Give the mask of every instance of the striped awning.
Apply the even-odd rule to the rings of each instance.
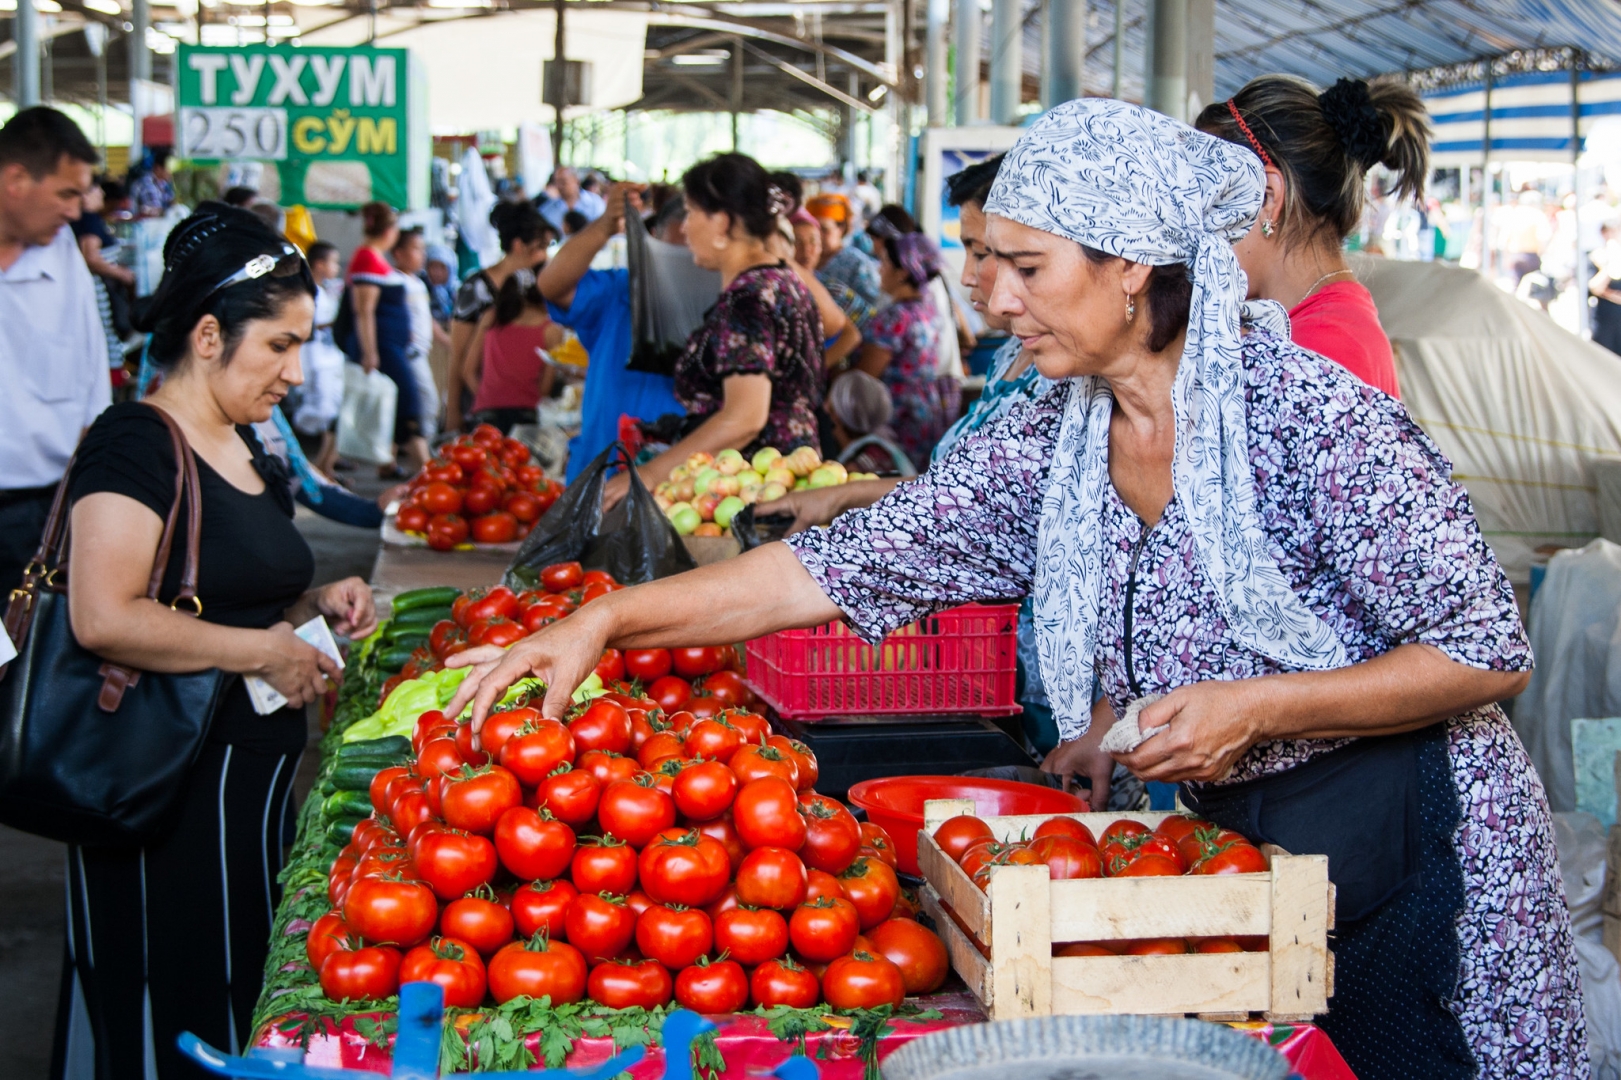
[[[1507,75],[1493,80],[1490,95],[1490,158],[1495,161],[1571,161],[1577,130],[1584,139],[1599,118],[1621,114],[1621,72],[1579,72],[1574,80],[1568,70]],[[1480,163],[1485,155],[1488,124],[1486,85],[1481,80],[1424,95],[1436,130],[1432,150],[1433,162],[1438,168]]]

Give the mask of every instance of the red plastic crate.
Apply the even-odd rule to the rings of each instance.
[[[797,719],[888,714],[943,714],[1012,715],[1022,711],[1015,699],[1017,604],[972,604],[939,612],[892,633],[876,648],[865,643],[841,621],[810,629],[782,631],[750,641],[746,645],[748,681],[756,693],[784,717]]]

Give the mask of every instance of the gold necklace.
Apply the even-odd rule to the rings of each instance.
[[[1302,297],[1299,303],[1303,303],[1305,299],[1309,298],[1325,281],[1342,274],[1349,274],[1353,272],[1348,268],[1342,268],[1342,269],[1330,272],[1317,279]]]

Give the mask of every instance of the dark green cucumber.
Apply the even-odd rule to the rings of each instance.
[[[410,661],[415,650],[428,644],[428,637],[422,636],[402,639],[381,653],[378,658],[378,663],[381,670],[392,672],[398,672]]]
[[[424,632],[430,630],[437,622],[451,619],[450,608],[420,608],[406,611],[391,618],[384,630],[384,637],[395,636],[409,632]]]
[[[410,739],[404,736],[386,736],[377,739],[359,740],[342,743],[337,753],[340,763],[346,759],[366,757],[387,757],[403,759],[413,753]]]
[[[329,822],[344,818],[369,816],[373,809],[368,791],[355,790],[338,790],[323,802],[323,818]]]
[[[368,791],[372,781],[378,773],[389,765],[375,764],[367,759],[358,761],[340,762],[333,770],[328,779],[336,791]]]
[[[461,590],[453,587],[443,586],[410,590],[396,595],[391,602],[393,612],[398,613],[417,608],[448,608],[461,594]]]
[[[341,847],[349,843],[357,826],[363,818],[345,818],[330,822],[326,830],[325,835],[327,843],[337,847]]]

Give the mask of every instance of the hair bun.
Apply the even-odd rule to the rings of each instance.
[[[1369,170],[1386,156],[1390,135],[1390,123],[1374,104],[1367,83],[1361,79],[1342,78],[1319,96],[1319,106],[1326,121],[1338,137],[1348,156]]]

